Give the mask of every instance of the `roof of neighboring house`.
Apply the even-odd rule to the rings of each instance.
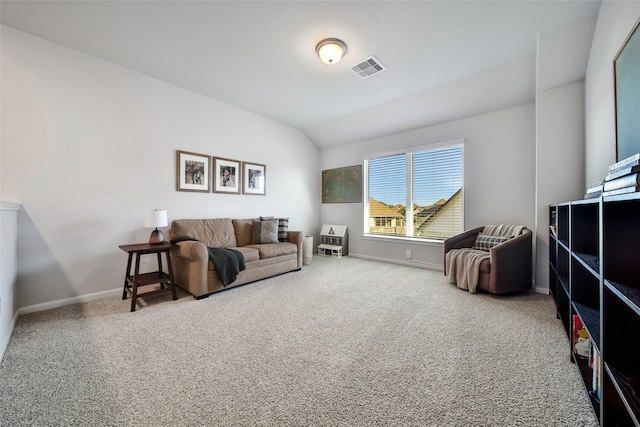
[[[390,206],[383,203],[372,198],[369,199],[370,213],[370,217],[404,217],[404,215],[400,212],[400,208],[397,206]]]
[[[459,188],[448,200],[445,201],[441,199],[433,205],[426,207],[420,212],[416,216],[414,220],[414,224],[416,227],[416,229],[435,219],[439,214],[439,213],[443,211],[445,207],[452,203],[455,198],[461,194],[463,188]]]
[[[436,218],[441,211],[452,202],[455,198],[461,194],[462,189],[458,189],[448,200],[441,199],[432,205],[424,207],[419,206],[414,204],[413,210],[415,227],[418,228],[426,223],[431,221]],[[369,199],[370,213],[370,217],[400,217],[404,218],[405,215],[400,211],[405,207],[400,205],[391,206],[371,198]]]

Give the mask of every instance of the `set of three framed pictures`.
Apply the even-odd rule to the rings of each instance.
[[[266,165],[241,161],[177,150],[177,168],[176,172],[177,180],[177,191],[208,192],[235,194],[265,195]]]

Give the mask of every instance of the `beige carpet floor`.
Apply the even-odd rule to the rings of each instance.
[[[576,367],[570,361],[569,344],[550,296],[526,293],[505,297],[467,293],[447,283],[441,272],[346,257],[340,259],[315,256],[312,264],[298,271],[222,292],[199,301],[181,292],[179,301],[171,301],[169,294],[148,297],[136,312],[129,313],[129,302],[116,297],[20,316],[0,367],[0,425],[9,426],[598,426]]]

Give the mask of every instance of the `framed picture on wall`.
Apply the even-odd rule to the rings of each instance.
[[[640,31],[639,27],[640,21],[638,21],[633,28],[614,60],[615,96],[616,126],[616,162],[630,157],[640,152]]]
[[[241,190],[240,184],[241,180],[241,165],[240,161],[229,159],[213,157],[213,178],[214,184],[213,191],[217,193],[240,194]]]
[[[362,203],[362,165],[350,166],[322,171],[322,203]]]
[[[211,157],[206,155],[177,150],[177,164],[176,169],[177,187],[177,191],[210,192],[210,167]]]
[[[243,162],[243,194],[262,195],[266,195],[266,166],[262,164]]]

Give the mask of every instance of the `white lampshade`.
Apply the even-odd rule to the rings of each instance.
[[[316,47],[316,51],[322,62],[328,65],[333,65],[339,62],[346,52],[347,50],[346,44],[342,41],[338,39],[332,38],[328,38],[330,39],[325,39],[318,43]]]
[[[168,224],[167,210],[152,210],[146,212],[145,217],[144,226],[149,228],[166,227]]]

